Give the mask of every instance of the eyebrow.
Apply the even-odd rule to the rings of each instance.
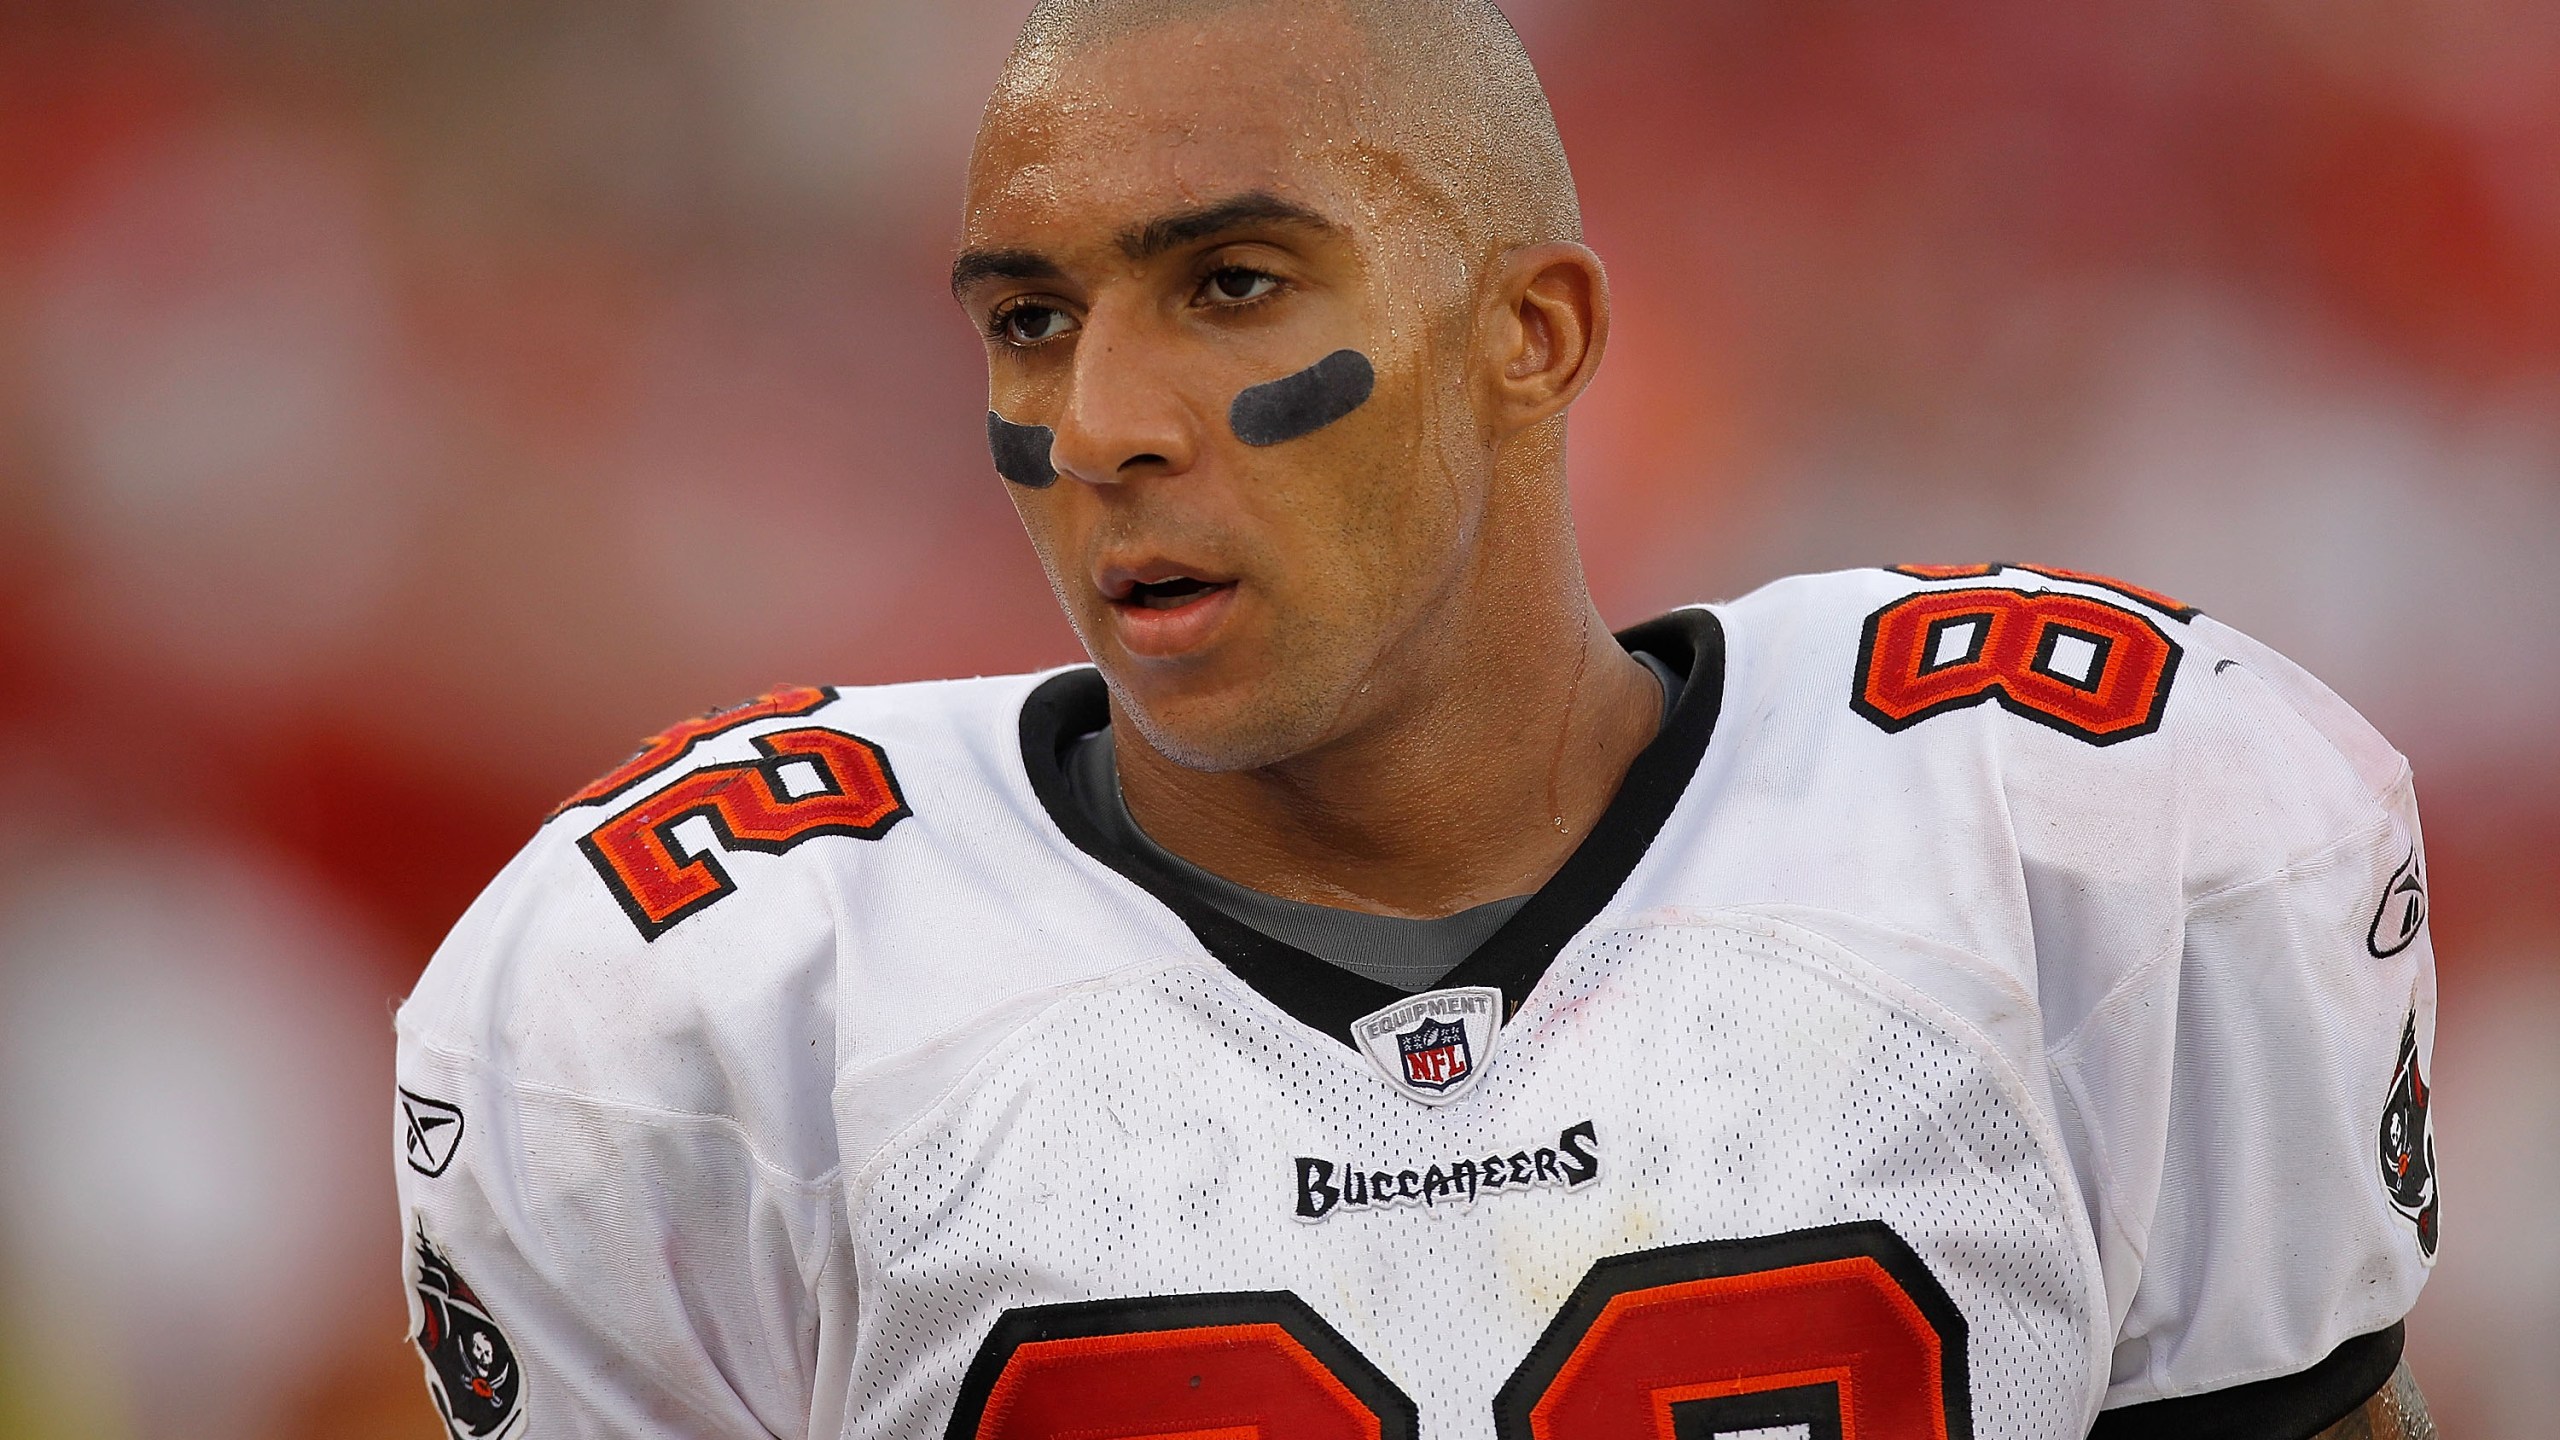
[[[1253,191],[1203,206],[1170,213],[1122,231],[1116,241],[1129,259],[1144,260],[1215,235],[1256,224],[1278,224],[1327,233],[1338,232],[1342,227],[1322,213],[1266,191]]]
[[[950,279],[951,292],[957,297],[970,287],[988,279],[1055,280],[1063,278],[1063,271],[1056,263],[1038,252],[1025,249],[973,249],[963,251],[953,262]]]
[[[1276,224],[1325,233],[1340,233],[1343,227],[1320,212],[1266,191],[1253,191],[1201,206],[1168,213],[1120,231],[1115,243],[1130,260],[1142,261],[1219,234],[1257,224]],[[1065,274],[1056,261],[1032,249],[966,249],[953,261],[950,283],[955,296],[986,279],[1061,280]]]

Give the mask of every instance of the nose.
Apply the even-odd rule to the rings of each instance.
[[[1189,469],[1197,455],[1195,420],[1164,357],[1168,347],[1149,344],[1130,324],[1099,310],[1087,318],[1074,358],[1068,394],[1055,421],[1050,462],[1061,475],[1091,484],[1114,484],[1152,474],[1179,474]]]

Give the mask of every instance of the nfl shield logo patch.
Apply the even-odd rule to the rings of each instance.
[[[1473,1088],[1490,1062],[1499,1030],[1503,994],[1494,987],[1465,987],[1422,993],[1381,1009],[1352,1023],[1352,1040],[1396,1089],[1419,1102],[1436,1106],[1454,1101]]]
[[[1424,1018],[1414,1029],[1396,1035],[1406,1084],[1443,1092],[1471,1073],[1470,1049],[1463,1024]]]

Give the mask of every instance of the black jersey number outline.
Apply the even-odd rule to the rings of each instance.
[[[1706,1440],[1729,1431],[1801,1424],[1828,1440],[1971,1440],[1964,1318],[1922,1262],[1885,1223],[1863,1221],[1768,1236],[1658,1248],[1598,1260],[1497,1394],[1492,1407],[1500,1440],[1569,1440],[1602,1435],[1669,1433],[1676,1440]],[[1414,1402],[1293,1292],[1266,1291],[1121,1299],[1009,1309],[997,1320],[966,1373],[944,1440],[1056,1440],[1094,1432],[1289,1435],[1295,1440],[1412,1440],[1418,1423]]]
[[[2154,732],[2161,722],[2182,655],[2181,647],[2147,617],[2121,606],[2069,592],[1980,587],[1909,594],[1877,610],[1864,622],[1851,693],[1852,709],[1891,734],[1945,713],[1989,702],[2090,744],[2104,747]]]

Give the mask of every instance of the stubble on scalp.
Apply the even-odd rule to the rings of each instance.
[[[1140,29],[1201,23],[1258,10],[1272,14],[1276,27],[1328,11],[1348,23],[1364,44],[1359,137],[1414,195],[1479,255],[1496,255],[1521,245],[1582,239],[1578,197],[1549,103],[1515,30],[1490,0],[1043,0],[1027,18],[986,110],[985,127],[997,127],[1012,101],[1042,92],[1085,51]]]

